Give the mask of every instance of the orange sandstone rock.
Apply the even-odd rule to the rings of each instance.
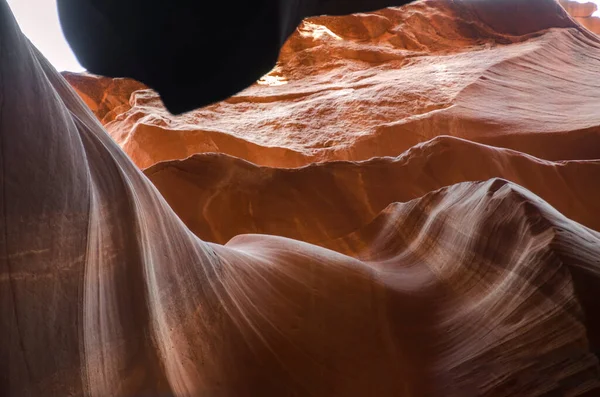
[[[542,198],[568,217],[596,230],[600,230],[600,186],[588,182],[600,179],[600,160],[580,160],[553,162],[539,159],[516,151],[488,146],[448,136],[441,136],[414,147],[397,157],[377,158],[362,162],[337,162],[319,163],[296,169],[260,167],[236,158],[218,154],[199,154],[185,160],[164,162],[146,169],[145,173],[159,190],[173,209],[192,231],[204,240],[224,244],[238,234],[274,234],[318,244],[333,238],[341,237],[365,225],[391,203],[410,201],[440,188],[462,182],[502,178],[523,186]]]
[[[555,2],[539,1],[544,19],[532,22],[531,15],[510,14],[511,23],[503,26],[490,2],[423,2],[402,10],[386,10],[350,31],[354,46],[330,44],[342,31],[314,19],[298,42],[308,47],[284,55],[308,73],[283,83],[277,71],[267,87],[258,85],[224,103],[175,119],[165,113],[150,90],[135,90],[129,103],[117,82],[115,97],[107,100],[94,87],[82,88],[95,114],[20,32],[5,2],[0,2],[0,203],[0,375],[0,395],[9,397],[108,396],[324,396],[337,397],[569,395],[595,397],[600,387],[600,234],[598,230],[598,188],[592,183],[598,176],[596,112],[591,106],[578,113],[574,108],[594,99],[596,39],[577,26],[550,26],[573,23]],[[323,118],[323,135],[281,134],[291,127],[273,115],[278,109],[292,120],[297,110],[312,127]],[[144,175],[101,126],[97,117],[107,118],[113,103],[132,107],[106,124],[112,134],[138,163],[154,165]],[[414,20],[395,48],[393,25],[381,34],[379,18],[393,19]],[[393,157],[312,164],[304,168],[282,169],[283,164],[306,164],[319,159],[367,158],[377,153],[393,153]],[[202,133],[198,120],[229,124],[229,130]],[[156,140],[147,143],[143,131],[128,128],[156,128]],[[388,55],[364,37],[390,42]],[[458,30],[464,39],[459,49],[449,46]],[[242,160],[252,157],[276,166],[260,167]],[[154,164],[160,156],[169,159],[175,146],[177,157],[168,163]],[[227,154],[195,153],[203,145]],[[557,67],[578,72],[559,80]],[[341,142],[314,147],[343,132]],[[417,127],[396,130],[395,121]],[[240,127],[256,125],[256,136]],[[373,55],[373,63],[361,60],[365,53]],[[171,131],[179,131],[178,140],[168,139]],[[390,111],[398,120],[384,119]],[[532,102],[535,92],[544,98]]]
[[[87,73],[83,73],[61,72],[62,76],[72,85],[86,104],[94,113],[102,123],[106,124],[113,120],[115,116],[131,109],[130,100],[131,93],[147,88],[142,84],[130,79],[115,79],[92,75]]]
[[[138,90],[131,94],[130,103],[104,127],[141,169],[161,161],[186,158],[196,153],[213,152],[224,153],[262,165],[274,167],[294,167],[327,160],[363,160],[379,156],[396,156],[415,145],[443,134],[517,150],[548,160],[588,159],[600,158],[600,147],[591,144],[599,132],[600,116],[596,109],[600,94],[596,88],[600,39],[581,27],[553,0],[519,1],[464,1],[428,0],[399,8],[341,17],[320,17],[306,20],[283,48],[278,66],[256,84],[226,101],[176,117],[168,114],[153,90]],[[542,142],[537,138],[541,132],[546,137]]]
[[[589,30],[597,34],[600,34],[600,18],[594,15],[598,8],[596,4],[591,2],[585,3],[580,3],[576,1],[568,0],[561,0],[560,3],[575,20]]]
[[[573,0],[560,0],[559,2],[572,17],[577,18],[587,18],[592,16],[592,14],[598,10],[598,6],[593,2],[581,2]]]

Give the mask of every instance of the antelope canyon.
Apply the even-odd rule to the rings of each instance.
[[[306,18],[283,46],[276,67],[249,88],[221,102],[177,116],[166,111],[157,92],[132,79],[57,72],[20,31],[5,1],[0,0],[0,221],[0,397],[209,397],[280,396],[353,397],[600,396],[600,37],[580,21],[589,10],[562,0],[427,0],[367,13]]]

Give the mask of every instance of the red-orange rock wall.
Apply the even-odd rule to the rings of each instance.
[[[0,395],[9,397],[108,396],[284,396],[375,397],[418,396],[597,396],[600,389],[600,187],[598,84],[600,73],[600,39],[580,25],[554,0],[460,1],[422,1],[403,8],[338,18],[322,17],[306,21],[284,47],[278,68],[242,93],[226,101],[176,118],[165,112],[156,93],[131,81],[67,75],[77,94],[20,32],[5,3],[0,1],[0,227]]]

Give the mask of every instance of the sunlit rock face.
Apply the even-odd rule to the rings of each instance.
[[[221,152],[262,165],[280,167],[298,166],[325,160],[363,160],[379,156],[395,156],[414,145],[441,135],[448,135],[517,150],[550,160],[600,158],[600,147],[588,144],[596,135],[600,120],[596,105],[600,99],[600,91],[596,89],[599,40],[575,22],[560,5],[551,0],[519,1],[462,1],[435,0],[414,3],[405,7],[343,17],[320,17],[305,21],[283,48],[278,66],[255,85],[226,101],[175,118],[164,110],[156,93],[150,90],[138,90],[128,98],[131,105],[104,126],[141,169],[161,161],[185,158],[195,153]],[[537,138],[541,132],[546,137],[542,142]],[[563,76],[578,76],[568,80]]]
[[[593,15],[598,10],[598,6],[592,2],[582,3],[572,0],[560,0],[560,3],[576,21],[594,33],[600,34],[600,20],[597,16]]]
[[[132,93],[140,90],[147,89],[144,85],[134,80],[121,78],[115,79],[92,75],[85,73],[62,72],[62,76],[66,79],[102,123],[106,124],[113,120],[118,115],[130,109],[131,107],[129,99]]]
[[[406,202],[420,197],[429,192],[464,181],[478,181],[498,177],[513,181],[542,197],[566,216],[593,229],[600,230],[600,185],[588,182],[600,179],[600,160],[547,162],[512,150],[483,145],[448,136],[441,136],[414,147],[397,157],[377,158],[362,162],[343,162],[321,163],[297,169],[261,167],[226,155],[212,154],[195,155],[183,161],[172,161],[161,163],[147,169],[145,173],[158,188],[183,221],[202,239],[224,244],[238,234],[250,233],[275,234],[314,243],[346,235],[368,222],[392,202]]]
[[[18,397],[261,396],[395,397],[400,396],[597,396],[600,391],[600,184],[600,146],[597,80],[600,75],[600,40],[579,26],[556,1],[448,1],[423,2],[379,13],[307,20],[284,48],[278,68],[248,90],[227,101],[175,119],[164,111],[156,94],[134,82],[77,75],[60,76],[21,34],[5,2],[0,2],[0,167],[2,236],[0,248],[0,396]]]

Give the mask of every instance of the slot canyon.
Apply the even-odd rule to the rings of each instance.
[[[133,79],[104,77],[88,73],[58,72],[21,32],[6,3],[0,0],[0,225],[0,396],[15,397],[353,397],[600,396],[600,35],[596,5],[563,0],[423,0],[371,12],[305,18],[282,47],[276,66],[253,85],[224,100],[177,116],[168,111],[156,91]]]

